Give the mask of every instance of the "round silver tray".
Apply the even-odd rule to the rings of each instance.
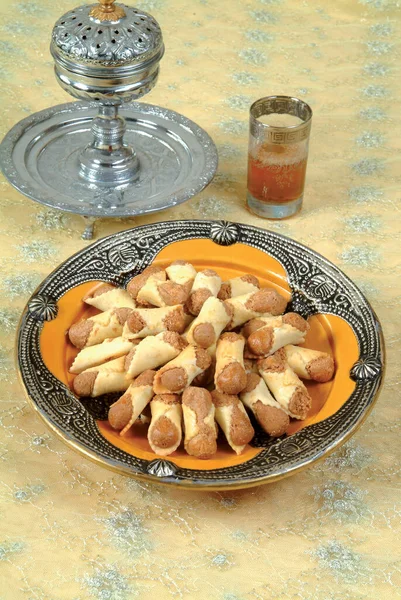
[[[19,122],[7,134],[0,146],[0,162],[4,174],[13,186],[33,200],[53,208],[89,217],[130,217],[159,211],[184,202],[202,190],[212,179],[216,171],[218,161],[216,147],[208,134],[191,120],[171,110],[143,103],[134,103],[121,106],[120,111],[126,122],[125,142],[134,148],[140,162],[140,176],[135,182],[122,185],[94,185],[80,178],[78,158],[79,154],[91,140],[91,122],[98,112],[98,103],[73,102],[56,106],[36,113]]]

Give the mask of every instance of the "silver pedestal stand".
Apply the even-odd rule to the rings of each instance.
[[[54,60],[57,81],[67,92],[82,101],[57,106],[34,114],[15,125],[5,137],[0,147],[0,161],[4,173],[12,185],[28,197],[47,206],[84,216],[86,226],[82,238],[93,238],[95,219],[102,217],[132,217],[162,210],[184,202],[205,187],[214,176],[217,166],[217,152],[211,138],[195,123],[173,111],[133,101],[148,93],[155,85],[164,48],[160,27],[151,15],[137,9],[114,3],[114,0],[99,0],[100,4],[79,7],[63,15],[54,26],[50,50]]]

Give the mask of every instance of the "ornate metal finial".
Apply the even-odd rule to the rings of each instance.
[[[100,4],[99,6],[94,6],[89,13],[89,16],[101,21],[116,21],[126,16],[124,9],[120,6],[114,6],[115,0],[98,0]]]

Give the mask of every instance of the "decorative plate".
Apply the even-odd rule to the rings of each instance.
[[[121,232],[95,242],[67,260],[45,279],[29,301],[21,319],[18,335],[18,364],[22,383],[32,404],[46,422],[66,443],[97,463],[126,475],[192,489],[229,489],[253,486],[293,474],[326,455],[350,437],[370,412],[379,392],[384,364],[384,345],[380,325],[370,305],[355,285],[336,267],[317,253],[286,237],[248,225],[218,221],[163,221]],[[110,398],[79,400],[69,388],[73,377],[67,370],[74,352],[64,333],[72,323],[94,311],[81,302],[83,294],[99,280],[122,285],[152,262],[164,265],[178,258],[186,258],[199,269],[212,267],[225,279],[245,273],[252,273],[260,279],[262,286],[273,286],[291,300],[289,308],[309,318],[310,330],[305,343],[307,347],[328,351],[333,354],[337,368],[334,380],[325,384],[307,383],[314,404],[306,421],[292,423],[288,435],[278,439],[271,439],[258,428],[255,438],[239,457],[224,444],[219,442],[219,450],[212,460],[200,460],[189,456],[179,449],[165,460],[157,457],[147,444],[145,425],[136,425],[124,439],[110,428],[106,419]]]
[[[117,185],[90,185],[79,176],[79,155],[92,139],[91,125],[98,112],[99,106],[97,102],[71,102],[46,109],[30,115],[15,125],[7,134],[0,145],[0,164],[4,174],[15,188],[33,200],[52,208],[89,217],[131,217],[159,211],[182,203],[198,193],[210,183],[216,171],[218,162],[217,150],[210,136],[198,125],[186,117],[172,110],[140,102],[121,105],[120,114],[125,118],[126,130],[124,136],[125,142],[134,148],[140,162],[140,177],[133,183]]]

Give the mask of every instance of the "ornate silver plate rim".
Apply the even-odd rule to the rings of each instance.
[[[130,476],[191,489],[230,489],[248,487],[272,481],[293,474],[325,456],[347,440],[365,420],[378,396],[384,371],[385,349],[380,323],[369,303],[354,283],[337,267],[318,253],[287,237],[249,225],[223,221],[192,220],[155,223],[120,232],[99,240],[73,255],[47,276],[28,302],[21,317],[17,340],[17,358],[19,374],[29,400],[50,427],[69,445],[99,464]],[[285,270],[293,294],[289,308],[307,316],[318,313],[334,314],[345,320],[353,330],[359,345],[359,358],[349,374],[356,382],[355,390],[335,414],[288,437],[272,440],[262,433],[256,435],[254,445],[264,448],[257,456],[239,465],[204,471],[179,467],[171,461],[159,458],[149,461],[135,457],[115,447],[102,436],[94,418],[67,386],[54,377],[45,366],[40,353],[39,340],[43,322],[57,317],[57,302],[64,293],[78,284],[100,279],[123,286],[133,274],[141,272],[165,246],[177,241],[207,238],[222,246],[240,243],[257,248],[279,261]]]
[[[61,206],[55,199],[56,193],[49,193],[27,170],[23,168],[24,175],[15,163],[14,156],[14,150],[20,139],[25,135],[35,126],[40,124],[43,130],[47,122],[55,115],[65,113],[71,119],[74,115],[78,116],[89,110],[98,110],[99,104],[95,102],[83,102],[77,101],[54,106],[35,113],[23,119],[13,126],[3,139],[0,145],[0,165],[4,175],[12,186],[24,195],[37,202],[55,209],[91,217],[102,217],[113,218],[132,217],[161,211],[180,204],[188,200],[205,188],[214,177],[218,164],[218,156],[216,147],[212,139],[207,132],[193,121],[183,115],[172,110],[154,105],[138,102],[123,104],[120,109],[121,116],[128,116],[130,110],[149,118],[154,116],[175,124],[181,127],[196,141],[196,145],[202,150],[204,161],[203,169],[195,176],[190,174],[187,180],[177,188],[170,191],[166,196],[163,202],[154,207],[151,203],[148,207],[134,210],[131,203],[125,210],[123,205],[113,210],[109,210],[83,203],[82,208],[78,206],[70,207],[65,203]],[[33,136],[25,141],[25,148],[29,148],[33,139],[37,138],[40,132],[36,130]],[[121,186],[107,189],[118,191]]]

